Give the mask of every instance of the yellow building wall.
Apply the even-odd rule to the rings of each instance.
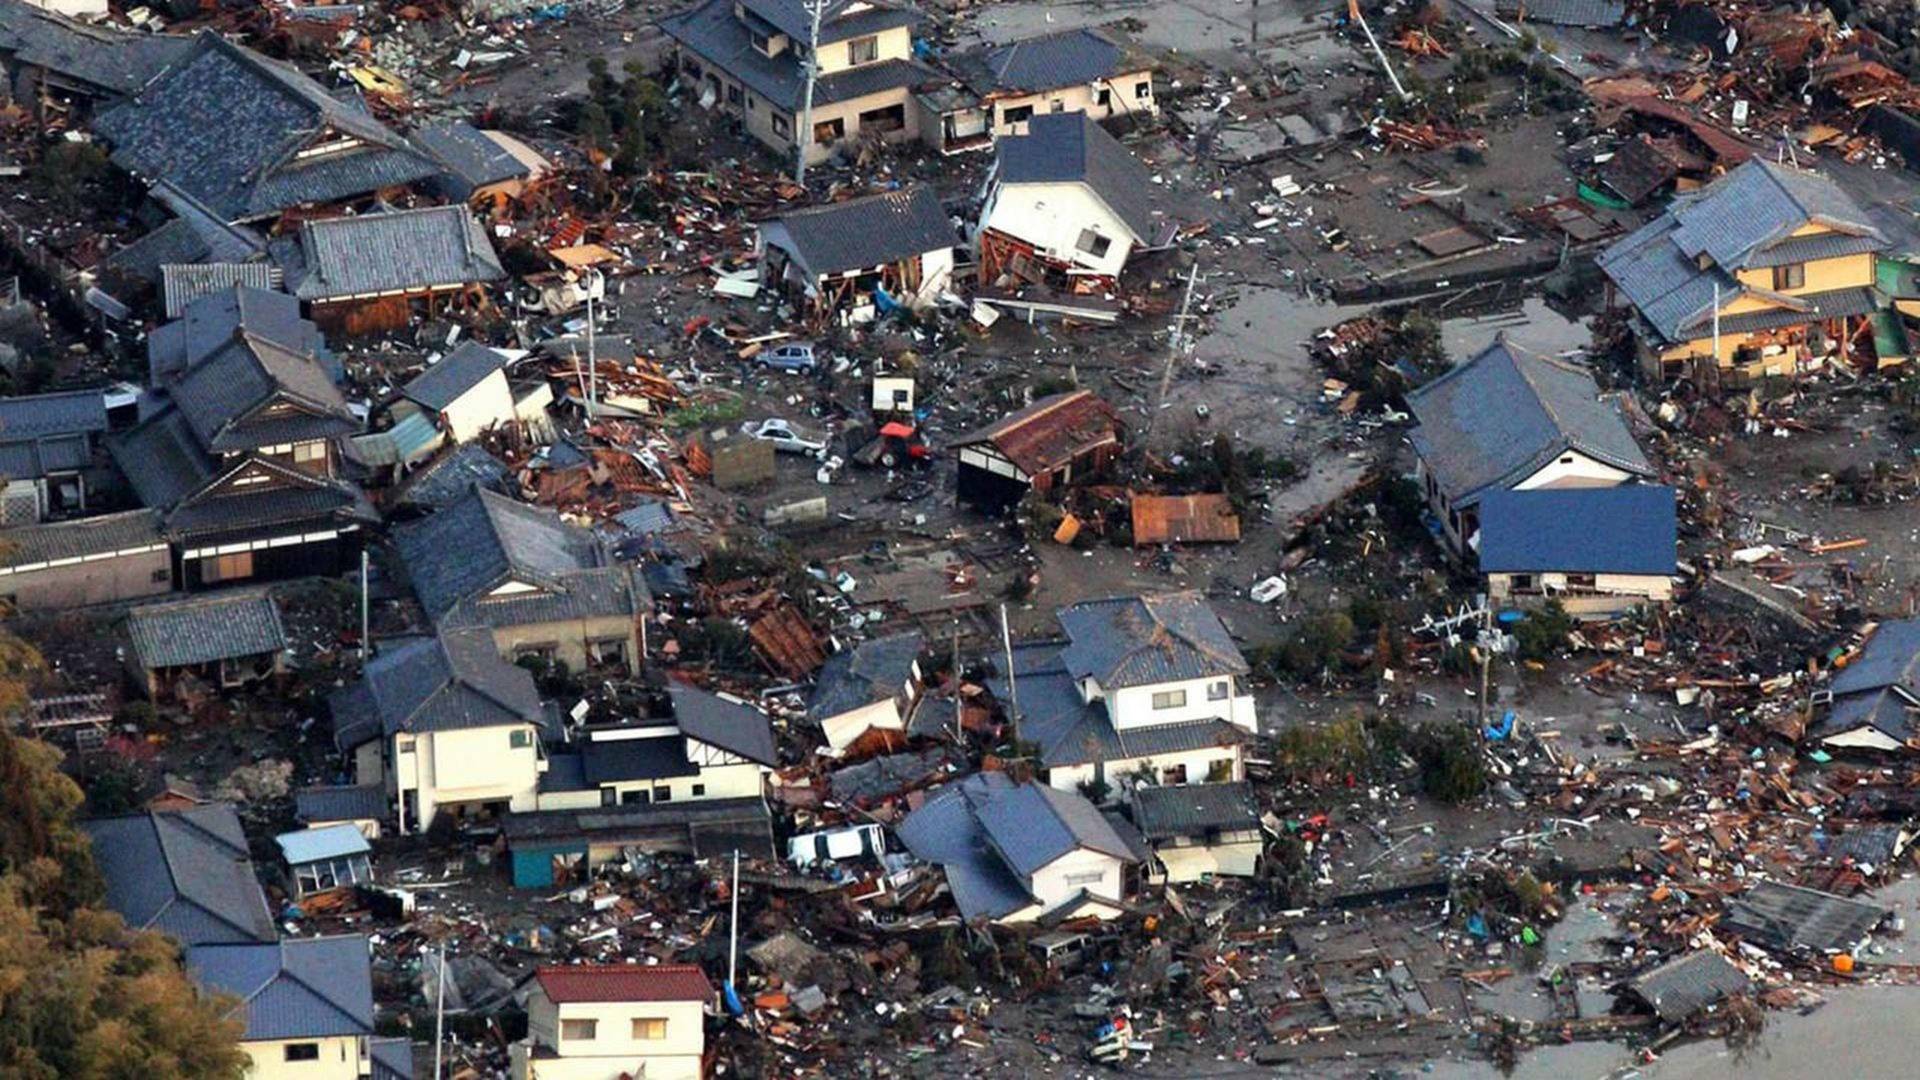
[[[324,1039],[263,1040],[241,1042],[241,1048],[249,1059],[246,1076],[251,1080],[357,1080],[370,1072],[370,1060],[363,1058],[364,1043],[351,1035]],[[318,1043],[318,1058],[310,1061],[287,1061],[286,1046],[303,1043]]]
[[[871,63],[883,62],[892,59],[905,59],[911,56],[911,36],[909,28],[900,27],[877,33],[877,59]],[[840,41],[821,45],[819,63],[821,74],[826,75],[845,70],[852,66],[850,62],[851,41]]]
[[[644,1076],[649,1080],[699,1080],[704,1041],[704,1005],[699,1002],[660,1002],[568,1003],[556,1006],[537,985],[528,1001],[529,1039],[513,1048],[512,1067],[513,1080],[615,1080],[622,1075]],[[636,1018],[666,1019],[665,1037],[657,1040],[632,1039],[632,1021]],[[564,1037],[563,1021],[588,1018],[597,1021],[593,1040],[569,1040]]]
[[[1874,284],[1874,256],[1870,252],[1830,259],[1816,260],[1802,264],[1805,269],[1804,284],[1797,288],[1773,290],[1773,267],[1753,268],[1739,272],[1737,276],[1741,283],[1750,287],[1777,291],[1787,295],[1822,292],[1851,287],[1869,286]],[[1723,314],[1730,309],[1723,306]]]

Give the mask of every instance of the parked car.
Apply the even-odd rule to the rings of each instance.
[[[789,343],[762,348],[754,357],[754,362],[763,367],[784,371],[810,374],[815,371],[817,362],[813,345],[808,343]]]
[[[777,451],[801,454],[818,457],[824,452],[826,445],[823,441],[806,438],[794,429],[785,419],[770,418],[759,422],[749,421],[743,422],[741,429],[747,436],[772,443]]]

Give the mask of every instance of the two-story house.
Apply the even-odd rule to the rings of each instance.
[[[545,760],[542,745],[544,713],[530,673],[502,659],[485,630],[465,629],[383,643],[357,682],[335,693],[330,700],[336,749],[351,757],[358,786],[380,785],[396,807],[401,832],[425,831],[443,811],[458,815],[534,809]]]
[[[869,640],[831,656],[819,671],[808,707],[808,720],[819,727],[830,751],[839,756],[857,755],[897,748],[904,743],[909,719],[920,693],[922,673],[918,663],[926,644],[919,632],[906,632]]]
[[[246,1075],[250,1080],[412,1080],[411,1044],[405,1039],[375,1037],[370,943],[363,934],[288,939],[267,943],[197,945],[186,950],[185,961],[196,982],[205,991],[238,999],[232,1009],[245,1024],[238,1044],[249,1060]]]
[[[1634,309],[1641,329],[1642,365],[1650,379],[1666,380],[1685,373],[1711,379],[1728,370],[1746,378],[1797,373],[1829,357],[1844,363],[1864,359],[1856,331],[1886,305],[1875,293],[1877,255],[1891,244],[1862,207],[1830,179],[1818,173],[1756,157],[1700,190],[1678,196],[1664,213],[1604,251],[1596,261],[1610,282],[1610,298],[1623,297]]]
[[[0,398],[0,521],[0,526],[18,526],[87,514],[90,500],[100,503],[102,490],[112,485],[112,472],[102,448],[110,424],[103,390],[85,390]]]
[[[708,0],[698,6],[662,19],[659,25],[675,44],[679,70],[701,105],[736,116],[750,135],[791,161],[797,140],[804,141],[809,162],[825,160],[837,147],[870,137],[899,143],[917,138],[920,112],[911,101],[913,87],[938,76],[914,58],[912,28],[921,21],[917,12],[872,0],[827,0],[818,20],[817,50],[810,49],[812,18],[802,0]],[[806,68],[810,51],[818,67],[811,98],[811,132],[796,132],[807,106]]]
[[[701,1080],[703,1070],[705,1009],[714,996],[711,984],[698,965],[587,964],[538,968],[527,999],[528,1035],[509,1049],[512,1080],[618,1080],[623,1077],[644,1077],[648,1080]]]
[[[1057,612],[1066,639],[1016,646],[1013,659],[1019,739],[1037,744],[1047,783],[1067,791],[1087,787],[1117,796],[1130,783],[1177,784],[1244,780],[1244,742],[1257,731],[1255,703],[1244,681],[1249,666],[1216,613],[1197,592],[1182,592],[1081,602]],[[992,681],[1001,704],[1011,707],[1005,678]]]
[[[983,147],[999,136],[1026,134],[1028,122],[1037,115],[1078,111],[1098,121],[1114,117],[1151,118],[1158,115],[1150,60],[1100,29],[1080,27],[968,50],[953,57],[950,64],[965,92],[923,91],[916,99],[929,114],[921,120],[923,139],[946,153]]]

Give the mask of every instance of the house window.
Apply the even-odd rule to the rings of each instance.
[[[876,35],[851,40],[848,44],[848,60],[850,65],[857,65],[871,63],[878,59],[878,39]]]
[[[670,787],[663,785],[653,787],[652,795],[653,801],[657,803],[663,803],[671,801],[672,795]]]
[[[1076,243],[1076,249],[1095,258],[1104,258],[1110,249],[1111,240],[1092,229],[1083,229],[1080,234]]]
[[[528,658],[537,658],[547,661],[552,661],[557,654],[557,645],[553,643],[522,643],[514,646],[513,655],[516,660]]]
[[[831,144],[843,138],[845,134],[845,118],[835,118],[829,120],[818,122],[814,125],[814,141],[818,144]]]
[[[691,82],[698,82],[703,72],[700,63],[690,58],[683,58],[681,67],[684,73]]]
[[[1024,123],[1030,120],[1034,111],[1031,105],[1006,109],[1002,115],[1003,122],[1008,125]]]
[[[286,1043],[284,1049],[284,1061],[289,1062],[317,1061],[319,1057],[319,1044],[316,1042]]]
[[[706,786],[702,783],[696,783],[691,786],[691,796],[696,798],[703,797],[706,793]]]
[[[1778,290],[1785,290],[1805,287],[1805,264],[1788,264],[1779,266],[1773,267],[1773,289]]]
[[[1161,710],[1183,708],[1186,704],[1186,690],[1159,691],[1152,694],[1151,705],[1154,710]]]
[[[1567,586],[1575,588],[1593,588],[1597,586],[1596,575],[1592,573],[1567,573]]]
[[[532,744],[532,733],[525,730],[515,730],[510,733],[510,748],[515,750],[528,749]]]
[[[1532,590],[1535,584],[1533,574],[1515,574],[1510,577],[1510,586],[1513,592],[1523,592]]]
[[[775,135],[784,138],[790,138],[792,132],[791,119],[785,114],[774,112],[771,116],[771,126]]]
[[[665,1039],[667,1022],[664,1018],[633,1018],[631,1024],[631,1038],[635,1040],[654,1041]]]
[[[622,805],[646,805],[649,801],[649,792],[645,789],[634,789],[622,793],[621,798]]]
[[[1101,883],[1105,876],[1103,871],[1086,871],[1077,873],[1071,873],[1064,875],[1063,880],[1066,885],[1087,885]]]
[[[311,441],[293,444],[292,457],[296,463],[307,463],[327,460],[327,449],[325,441]]]
[[[601,791],[601,807],[611,807],[616,805],[617,801],[617,794],[615,790],[611,788],[603,788]]]
[[[728,104],[736,106],[743,104],[743,93],[740,86],[731,84],[727,86],[726,95],[726,99]]]
[[[1231,685],[1229,680],[1219,680],[1209,685],[1207,698],[1211,701],[1218,701],[1227,700],[1231,694]]]
[[[560,1024],[561,1028],[561,1037],[563,1041],[586,1041],[595,1040],[597,1033],[597,1019],[563,1019]]]
[[[590,662],[597,665],[624,665],[626,661],[626,640],[621,637],[587,642],[588,654]]]
[[[750,32],[753,48],[762,54],[771,57],[773,53],[771,43],[772,39],[770,35],[755,30]]]
[[[1097,104],[1103,108],[1111,108],[1112,91],[1110,87],[1103,87],[1098,91]]]
[[[1050,102],[1050,112],[1056,114],[1065,112],[1065,100],[1055,99]]]
[[[1188,771],[1185,763],[1181,763],[1162,770],[1161,783],[1165,786],[1177,786],[1186,784],[1188,780]]]
[[[1206,778],[1206,783],[1224,783],[1231,782],[1233,778],[1234,766],[1233,758],[1222,758],[1209,762]]]
[[[1134,92],[1136,100],[1143,100],[1151,97],[1151,85],[1150,80],[1143,80],[1135,85]]]
[[[171,573],[170,569],[162,568],[153,571],[150,579],[152,583],[159,584],[170,582],[171,577]]]
[[[254,572],[253,553],[249,551],[217,556],[201,561],[201,577],[203,582],[211,583],[243,579],[252,577]]]

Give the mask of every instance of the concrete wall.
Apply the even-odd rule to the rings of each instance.
[[[451,403],[441,414],[443,428],[455,442],[470,441],[491,427],[511,423],[516,417],[515,404],[504,370],[496,370]]]
[[[639,633],[636,620],[623,614],[556,623],[545,623],[493,628],[493,636],[500,655],[510,661],[537,647],[551,646],[555,657],[567,665],[569,671],[580,672],[589,668],[587,649],[588,642],[615,639],[625,640],[629,667],[639,656]]]
[[[407,832],[430,827],[438,807],[445,804],[504,801],[515,812],[535,809],[539,769],[538,734],[532,725],[502,725],[472,729],[429,733],[414,736],[412,754],[399,751],[405,736],[397,736],[394,755],[395,787],[398,792],[416,790],[418,820],[406,820]],[[524,746],[513,747],[513,732],[524,732]]]
[[[8,598],[15,609],[23,612],[122,601],[163,594],[172,591],[171,553],[163,543],[154,550],[112,558],[47,566],[43,569],[20,571],[0,568],[0,597]]]
[[[733,765],[707,766],[698,775],[606,785],[616,792],[616,803],[626,791],[646,789],[650,792],[657,787],[669,787],[673,803],[726,798],[749,797],[762,794],[764,784],[762,767],[752,762]],[[541,793],[536,799],[539,810],[594,808],[602,805],[601,788],[586,791]],[[697,795],[693,789],[697,786],[703,789]]]
[[[909,59],[912,51],[910,28],[898,27],[875,34],[877,53],[874,63],[895,59]],[[849,40],[821,44],[818,57],[821,75],[829,75],[852,68]]]
[[[1031,244],[1043,256],[1095,275],[1117,276],[1125,264],[1134,243],[1128,228],[1082,183],[1065,183],[1008,185],[995,183],[981,218],[982,228],[997,231]],[[1105,255],[1098,258],[1076,248],[1083,229],[1092,229],[1111,240]]]
[[[993,111],[992,130],[996,136],[1026,134],[1026,123],[1007,120],[1007,111],[1028,107],[1036,115],[1054,112],[1084,112],[1096,120],[1117,116],[1136,115],[1157,116],[1159,109],[1153,94],[1151,73],[1144,71],[1115,76],[1110,80],[1055,89],[1043,92],[995,97],[989,102]],[[1110,88],[1109,100],[1106,105],[1099,104],[1099,91]],[[1136,97],[1136,88],[1144,83],[1145,97]]]
[[[370,1073],[370,1061],[364,1057],[366,1043],[357,1037],[341,1036],[322,1039],[264,1040],[243,1042],[239,1045],[250,1061],[245,1075],[250,1080],[356,1080]],[[313,1061],[287,1061],[287,1046],[317,1043],[318,1055]]]
[[[568,1003],[556,1006],[537,985],[528,999],[529,1040],[514,1047],[512,1074],[516,1080],[616,1080],[623,1075],[643,1076],[648,1080],[698,1080],[704,1044],[703,1002]],[[633,1019],[665,1019],[664,1039],[633,1039]],[[565,1020],[595,1020],[595,1037],[591,1040],[569,1040],[563,1036]],[[558,1057],[535,1057],[529,1052],[534,1045],[558,1051]]]

